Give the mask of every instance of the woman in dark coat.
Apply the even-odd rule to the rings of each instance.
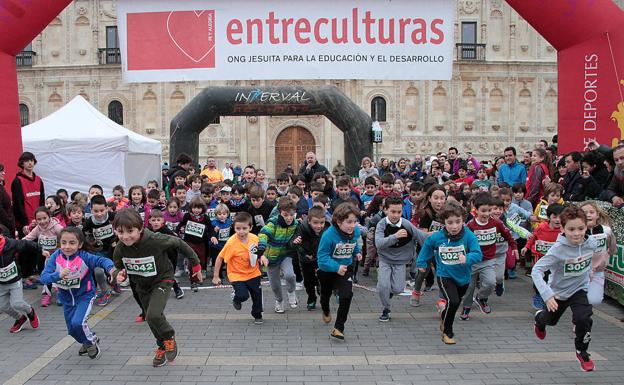
[[[6,190],[4,186],[5,182],[5,176],[6,172],[3,164],[0,164],[0,224],[8,229],[13,238],[15,234],[15,223],[12,206],[11,199]]]

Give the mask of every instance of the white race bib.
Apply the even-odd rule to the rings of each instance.
[[[475,230],[474,233],[476,236],[481,247],[482,246],[486,246],[494,244],[496,241],[496,237],[497,231],[496,227],[491,228],[482,230]]]
[[[201,223],[190,221],[188,221],[185,228],[185,234],[201,238],[203,237],[205,231],[206,225]]]
[[[138,258],[122,258],[125,268],[128,274],[141,276],[148,277],[155,276],[157,272],[154,256],[148,256],[150,257]]]
[[[94,239],[99,240],[103,240],[112,237],[114,234],[112,223],[107,225],[99,228],[94,228],[93,231],[93,235]]]
[[[57,286],[62,289],[66,290],[79,288],[81,284],[81,281],[80,272],[72,272],[64,279],[62,279],[56,283]]]
[[[465,254],[465,249],[463,245],[457,246],[439,246],[438,251],[440,258],[441,262],[446,265],[456,265],[461,263],[459,259],[459,254]]]
[[[597,247],[596,252],[606,252],[607,250],[607,234],[603,233],[599,234],[596,234],[592,235],[597,242]]]
[[[548,206],[549,205],[543,205],[539,207],[541,208],[540,209],[538,217],[539,219],[548,220],[547,212]]]
[[[537,252],[542,254],[546,254],[554,244],[554,242],[549,242],[541,240],[536,240],[535,244],[535,248]]]
[[[207,215],[211,221],[214,219],[216,219],[216,213],[214,208],[210,209],[209,208],[206,212]]]
[[[341,242],[336,245],[333,252],[333,258],[338,259],[346,259],[351,258],[356,245],[356,243],[343,243]]]
[[[253,217],[255,218],[254,219],[255,225],[261,227],[265,225],[264,219],[262,215],[257,215]]]
[[[591,259],[593,254],[588,254],[580,257],[570,259],[566,259],[564,267],[564,277],[571,277],[583,275],[587,270],[591,268]]]
[[[256,244],[252,244],[249,248],[250,266],[252,267],[256,267],[258,259],[258,254],[257,256],[258,249],[258,245]]]
[[[226,241],[229,239],[230,235],[230,228],[228,227],[226,228],[220,229],[218,235],[218,240],[221,241]]]
[[[38,243],[44,251],[45,250],[53,250],[57,248],[57,238],[55,237],[48,237],[41,235],[38,239]]]
[[[432,221],[430,226],[429,228],[429,232],[434,232],[442,230],[444,227],[445,226],[441,223],[436,221]]]
[[[0,269],[0,282],[8,282],[17,277],[18,275],[18,269],[16,264],[14,260],[12,263],[5,267],[1,268]]]

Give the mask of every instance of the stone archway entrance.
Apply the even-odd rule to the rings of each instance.
[[[305,156],[307,152],[316,152],[316,144],[313,135],[306,128],[299,126],[292,126],[283,130],[276,139],[275,146],[275,176],[279,175],[290,164],[297,173],[301,163],[305,160]]]

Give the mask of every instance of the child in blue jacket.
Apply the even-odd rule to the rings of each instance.
[[[65,228],[60,233],[60,249],[51,255],[47,262],[40,279],[43,284],[55,283],[59,289],[58,297],[63,305],[68,334],[72,336],[76,341],[82,344],[78,354],[82,356],[87,355],[92,359],[98,358],[100,352],[98,345],[99,340],[89,327],[87,323],[87,318],[96,295],[96,287],[94,279],[94,271],[96,267],[102,268],[110,276],[114,269],[113,263],[110,259],[85,252],[82,248],[85,241],[83,232],[76,228]]]
[[[344,340],[344,325],[347,319],[353,294],[352,289],[352,266],[354,257],[360,262],[362,257],[358,241],[360,237],[360,232],[358,228],[360,209],[348,202],[337,206],[333,213],[332,226],[324,232],[321,238],[317,254],[318,266],[317,276],[321,287],[320,301],[323,321],[328,325],[331,320],[329,303],[333,289],[337,290],[339,298],[339,305],[334,326],[329,337],[340,340]]]
[[[476,236],[464,225],[465,211],[459,204],[449,201],[438,216],[444,223],[444,229],[436,232],[426,239],[417,259],[417,267],[424,272],[432,258],[436,259],[437,267],[436,273],[440,290],[447,303],[445,309],[441,312],[440,329],[442,333],[442,339],[445,344],[455,344],[453,329],[453,322],[461,301],[468,288],[471,278],[473,264],[482,261],[483,256]]]

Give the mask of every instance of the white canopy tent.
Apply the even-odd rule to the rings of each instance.
[[[140,135],[129,130],[107,118],[81,96],[77,96],[56,112],[40,120],[22,128],[22,136],[24,151],[31,151],[36,157],[38,162],[34,171],[43,179],[47,196],[53,194],[60,188],[66,188],[70,194],[74,191],[87,192],[92,183],[102,185],[105,195],[110,195],[114,186],[119,184],[128,187],[137,184],[145,186],[148,180],[160,180],[162,147],[160,142]]]

